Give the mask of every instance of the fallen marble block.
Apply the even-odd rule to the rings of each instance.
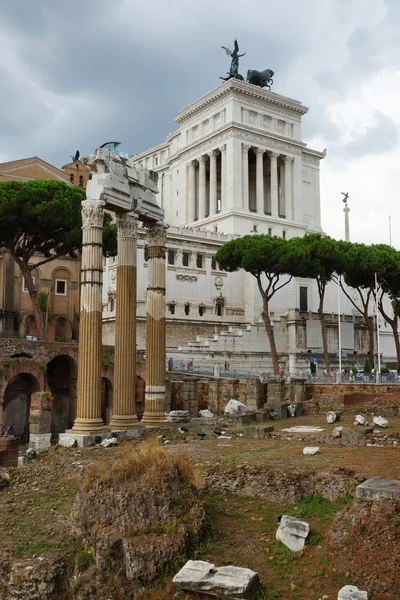
[[[342,434],[343,427],[341,426],[337,426],[339,427],[335,427],[332,432],[332,437],[336,438],[340,438]]]
[[[320,448],[318,447],[305,447],[303,450],[303,455],[314,455],[320,453]]]
[[[225,407],[224,412],[226,414],[235,414],[248,411],[247,410],[247,406],[239,401],[237,400],[232,399],[231,398]]]
[[[326,417],[327,423],[331,424],[335,422],[340,420],[340,412],[334,411],[329,411],[326,415]]]
[[[291,417],[295,417],[297,413],[297,405],[295,404],[289,404],[289,405],[287,408],[288,412],[290,416]]]
[[[100,445],[103,447],[107,447],[114,446],[118,445],[118,441],[116,437],[110,437],[112,438],[107,438],[102,441]]]
[[[337,600],[368,600],[368,592],[359,590],[356,586],[346,585],[339,591],[338,595]]]
[[[252,600],[254,596],[259,588],[260,583],[258,574],[250,569],[231,566],[217,567],[213,564],[205,561],[197,561],[189,560],[173,578],[173,583],[183,590],[198,593],[204,593],[213,596],[247,600]]]
[[[366,425],[368,425],[367,419],[362,415],[356,415],[355,420],[355,424]]]
[[[37,455],[36,451],[32,448],[28,448],[26,452],[26,457],[30,460],[34,459],[38,456]]]
[[[182,410],[173,410],[175,411],[170,411],[167,416],[167,421],[172,422],[188,422],[190,419],[190,414],[188,411]]]
[[[18,456],[18,467],[25,466],[27,464],[27,460],[26,456]]]
[[[302,550],[304,546],[306,537],[308,536],[309,530],[309,524],[298,519],[286,515],[282,515],[279,527],[276,533],[276,539],[280,541],[292,551],[297,552]]]
[[[388,420],[382,417],[378,416],[374,416],[373,419],[373,423],[383,428],[386,428],[388,425]]]
[[[75,438],[71,436],[72,437],[64,437],[59,440],[59,444],[60,446],[69,448],[74,447],[77,445],[76,439]]]
[[[200,410],[199,413],[199,417],[204,418],[213,418],[214,416],[214,415],[210,410],[206,409],[204,410]]]

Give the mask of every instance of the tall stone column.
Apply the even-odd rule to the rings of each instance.
[[[111,429],[127,430],[133,428],[137,422],[135,399],[136,395],[136,266],[137,224],[137,216],[132,213],[128,213],[116,218],[118,233],[118,259],[116,289],[115,349],[113,411],[110,425]]]
[[[148,281],[146,305],[146,377],[145,400],[145,411],[141,422],[149,426],[166,420],[165,414],[166,410],[165,401],[166,339],[165,301],[166,283],[166,267],[165,262],[166,226],[162,224],[156,224],[148,226]]]
[[[226,146],[224,145],[219,148],[219,149],[221,153],[221,211],[225,209],[226,207],[226,151]]]
[[[199,163],[199,210],[198,219],[203,219],[206,214],[206,157],[202,156],[198,159]]]
[[[196,161],[191,161],[189,164],[189,176],[188,187],[189,185],[188,194],[188,208],[187,213],[188,223],[193,223],[195,219],[195,210],[196,188],[196,184],[195,186],[196,181],[195,177]]]
[[[292,157],[285,156],[284,161],[285,165],[284,172],[284,180],[285,202],[285,215],[287,219],[293,219],[292,192],[292,164],[293,160]]]
[[[209,210],[209,214],[216,214],[218,209],[217,204],[217,165],[216,160],[217,152],[213,149],[208,155],[210,159],[210,193],[209,200],[210,198]]]
[[[242,143],[242,187],[243,203],[242,205],[245,210],[249,210],[249,171],[248,158],[249,146]]]
[[[272,216],[277,218],[279,216],[278,211],[278,173],[277,160],[279,155],[273,152],[270,156],[271,164],[271,212]]]
[[[102,238],[103,231],[104,203],[97,200],[89,199],[82,202],[82,231],[81,284],[81,300],[79,340],[77,412],[72,433],[89,434],[104,430],[104,426],[101,417],[101,385],[102,351],[102,277],[103,273]]]
[[[261,148],[257,148],[256,151],[256,210],[258,214],[264,214],[264,181],[263,158],[264,152]]]

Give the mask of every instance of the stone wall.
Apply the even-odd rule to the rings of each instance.
[[[336,409],[353,414],[363,410],[367,412],[378,412],[384,416],[395,416],[400,415],[400,386],[396,385],[376,384],[348,384],[346,385],[306,385],[304,405],[305,412],[310,414],[325,410]]]

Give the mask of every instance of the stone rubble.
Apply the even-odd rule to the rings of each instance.
[[[379,427],[386,428],[388,425],[388,420],[383,417],[378,416],[374,416],[373,419],[373,423],[379,426]]]
[[[340,412],[336,411],[329,411],[326,415],[326,419],[328,424],[331,424],[335,422],[340,420]]]
[[[224,412],[226,414],[236,414],[242,412],[246,412],[247,410],[247,406],[239,401],[231,398],[225,407]]]
[[[167,421],[172,422],[188,422],[190,419],[190,415],[189,411],[181,410],[173,410],[168,413],[167,417]]]
[[[336,426],[332,432],[332,437],[336,438],[340,438],[342,436],[342,432],[343,428],[342,426],[338,426],[337,428]]]
[[[103,447],[107,447],[114,446],[118,445],[118,441],[116,437],[110,437],[112,438],[107,438],[102,441],[100,445]]]
[[[64,437],[59,439],[59,445],[63,447],[71,448],[76,446],[77,444],[76,440],[74,437],[70,436],[71,437]]]
[[[10,482],[10,477],[9,473],[7,469],[3,467],[0,467],[0,489],[2,489],[8,486]]]
[[[197,561],[189,560],[173,578],[173,583],[183,590],[198,593],[205,593],[209,595],[234,599],[252,600],[259,588],[260,583],[258,574],[250,569],[231,566],[215,567],[214,564],[204,561]]]
[[[301,551],[304,547],[305,541],[309,532],[309,524],[299,519],[286,515],[282,515],[279,527],[276,533],[276,539],[280,541],[290,549],[295,552]]]
[[[356,586],[346,585],[339,591],[338,595],[337,600],[368,600],[368,592],[359,590]]]
[[[357,414],[355,418],[355,420],[354,424],[356,425],[360,424],[359,425],[367,426],[368,425],[368,421],[367,420],[363,415]]]
[[[318,447],[305,447],[303,450],[303,455],[314,455],[320,453],[320,448]]]
[[[204,418],[211,419],[209,418],[214,418],[215,415],[209,410],[207,409],[203,410],[199,410],[199,417]]]

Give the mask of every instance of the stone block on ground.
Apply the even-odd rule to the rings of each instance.
[[[356,487],[356,498],[361,501],[389,501],[400,502],[400,480],[394,479],[385,479],[378,477],[372,477]]]
[[[342,443],[346,445],[365,446],[366,444],[366,433],[372,433],[372,429],[355,430],[348,428],[343,428],[341,437]]]
[[[117,446],[118,445],[118,441],[116,437],[113,437],[105,439],[99,444],[103,447]]]
[[[249,426],[244,428],[243,431],[243,437],[247,438],[258,439],[262,439],[264,438],[266,433],[272,432],[274,430],[274,426],[265,426],[251,425]]]
[[[303,450],[303,455],[314,455],[320,453],[320,448],[318,447],[305,447]]]
[[[51,444],[50,440],[51,440],[51,432],[45,433],[38,433],[30,432],[29,441],[29,446],[33,449],[38,453],[42,453],[47,452],[49,447]]]
[[[270,411],[260,411],[255,413],[255,417],[256,421],[261,422],[270,420]]]
[[[77,445],[76,439],[74,437],[70,436],[68,437],[64,437],[59,439],[59,444],[60,446],[69,448],[74,447]]]
[[[252,600],[259,588],[260,583],[258,574],[250,569],[231,566],[217,567],[213,564],[205,561],[195,561],[189,560],[177,574],[173,577],[173,583],[183,590],[198,593],[204,593],[213,596],[234,599]]]
[[[6,487],[10,484],[10,476],[8,471],[6,468],[0,467],[0,490]]]
[[[341,426],[337,427],[335,427],[332,432],[332,437],[336,438],[340,438],[342,435],[342,433],[343,427]]]
[[[215,416],[210,410],[206,409],[204,410],[199,410],[199,417],[204,418],[214,418]]]
[[[247,406],[239,401],[231,398],[225,407],[224,412],[227,415],[231,415],[229,414],[235,415],[239,413],[242,413],[247,411]]]
[[[190,415],[189,411],[181,410],[173,410],[175,411],[170,411],[167,416],[167,421],[172,422],[188,422],[190,419]]]
[[[339,591],[338,595],[337,600],[368,600],[368,592],[359,590],[356,586],[350,585],[346,585]]]
[[[386,428],[388,425],[388,420],[382,417],[378,416],[374,416],[373,419],[373,423],[379,426],[379,427]]]
[[[282,515],[279,527],[276,533],[276,539],[280,541],[291,550],[296,552],[302,550],[304,546],[306,537],[308,536],[309,530],[309,524],[296,518],[285,515]]]
[[[367,419],[362,415],[357,414],[355,418],[355,423],[359,424],[360,425],[364,426],[368,425]]]
[[[335,422],[340,420],[341,413],[338,411],[329,411],[326,415],[326,417],[327,423],[331,424]]]

